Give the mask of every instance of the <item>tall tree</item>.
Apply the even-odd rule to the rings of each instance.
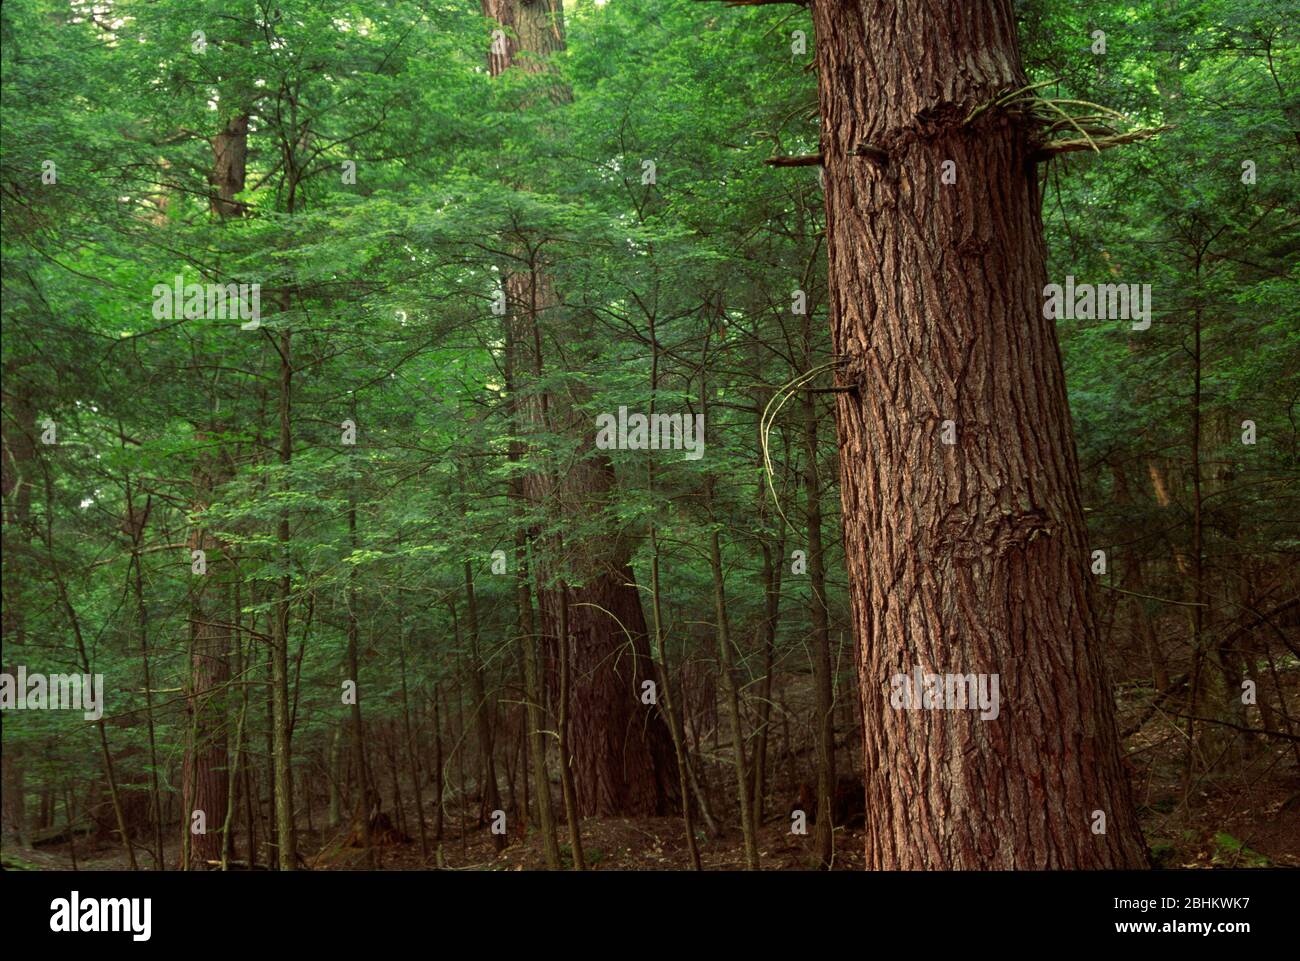
[[[570,730],[578,809],[582,815],[665,814],[677,795],[674,752],[663,716],[641,703],[642,682],[654,677],[644,613],[630,565],[630,546],[618,538],[595,534],[560,545],[548,537],[535,565],[543,636],[558,639],[561,621],[558,591],[567,590],[570,697]],[[599,516],[617,483],[611,462],[593,449],[591,422],[581,408],[585,393],[572,381],[556,387],[547,382],[546,331],[556,331],[564,314],[543,250],[539,245],[516,250],[517,267],[506,277],[505,288],[513,329],[507,339],[520,353],[512,359],[513,380],[523,397],[516,407],[531,434],[567,436],[577,447],[577,455],[562,467],[551,463],[528,474],[523,485],[529,501],[567,517]],[[564,13],[559,0],[483,0],[484,13],[499,23],[489,54],[489,68],[495,76],[514,66],[535,74],[549,71],[548,57],[564,49]],[[569,99],[567,87],[557,81],[545,84],[553,100]],[[548,674],[552,691],[558,686],[559,671]],[[551,651],[552,665],[561,648],[557,639]]]
[[[998,97],[1025,87],[1011,0],[966,5],[960,13],[918,0],[899,0],[884,17],[867,0],[825,0],[814,5],[826,204],[832,336],[836,358],[837,401],[844,531],[863,711],[869,868],[1132,868],[1146,865],[1146,852],[1125,773],[1094,613],[1076,455],[1056,330],[1044,316],[1045,254],[1036,158],[1038,130],[1024,115],[991,106]],[[922,672],[1000,675],[1001,710],[995,720],[971,710],[910,710],[892,706],[891,679]]]
[[[227,565],[221,557],[224,547],[201,514],[212,506],[214,491],[229,476],[229,458],[222,453],[220,433],[197,432],[196,440],[199,451],[194,471],[194,509],[199,518],[191,529],[189,546],[195,560],[190,569],[194,572],[190,609],[190,667],[186,695],[189,720],[182,772],[183,825],[185,836],[185,868],[203,868],[222,858],[223,836],[218,826],[225,822],[228,800],[227,743],[224,704],[225,686],[229,679],[230,605]]]

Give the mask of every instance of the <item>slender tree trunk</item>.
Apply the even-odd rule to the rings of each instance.
[[[1192,310],[1193,330],[1192,362],[1193,376],[1189,441],[1189,468],[1192,484],[1192,524],[1191,539],[1193,606],[1191,611],[1193,663],[1191,673],[1185,762],[1183,784],[1184,803],[1191,803],[1193,779],[1198,755],[1206,768],[1211,764],[1217,735],[1209,725],[1198,726],[1196,718],[1212,716],[1216,713],[1205,694],[1208,679],[1204,669],[1208,654],[1205,638],[1208,602],[1205,579],[1204,534],[1202,476],[1202,312],[1199,305]],[[1197,283],[1194,294],[1201,296],[1199,255],[1196,266]]]
[[[53,551],[53,526],[54,482],[47,463],[42,463],[46,500],[45,545],[50,573],[54,579],[58,599],[72,628],[78,657],[83,674],[93,675],[92,666],[79,618],[70,598],[66,582]],[[101,717],[94,722],[97,730],[101,759],[103,763],[112,806],[119,833],[132,871],[139,869],[108,740],[105,719]]]
[[[144,596],[142,553],[146,519],[149,512],[148,504],[137,513],[131,481],[127,478],[125,491],[131,530],[133,586],[136,604],[145,701],[145,715],[150,763],[151,816],[154,834],[154,852],[155,870],[164,870],[163,854],[162,797],[159,782],[150,657],[148,641],[148,614]]]
[[[1157,693],[1167,690],[1170,682],[1167,660],[1157,638],[1153,624],[1141,597],[1130,597],[1126,599],[1128,613],[1128,629],[1132,640],[1141,646],[1150,661],[1152,682]],[[1143,570],[1143,557],[1136,555],[1123,559],[1123,572],[1120,585],[1122,589],[1136,595],[1147,594]],[[1133,509],[1134,503],[1131,484],[1124,464],[1116,462],[1111,464],[1113,477],[1113,495],[1116,505],[1122,509]]]
[[[1055,326],[1043,316],[1045,261],[1033,134],[1016,115],[991,107],[967,125],[972,110],[1024,85],[1011,0],[953,6],[910,0],[894,2],[885,16],[867,0],[820,0],[814,5],[825,174],[832,341],[836,359],[837,404],[845,543],[863,705],[867,867],[875,869],[1138,868],[1148,861],[1122,761],[1112,699],[1095,623],[1078,469]],[[908,710],[890,704],[894,680],[919,666],[924,672],[999,675],[1000,715],[989,721],[973,710]]]
[[[349,678],[354,685],[350,707],[350,731],[354,770],[358,779],[360,826],[368,867],[373,870],[378,866],[372,835],[372,824],[379,811],[378,799],[372,792],[370,772],[365,750],[365,735],[361,705],[361,687],[359,675],[358,642],[358,595],[355,583],[356,571],[355,564],[349,574],[347,625],[347,659]],[[348,517],[349,542],[352,550],[357,551],[356,520],[356,509],[354,496],[350,494]]]
[[[722,681],[732,728],[733,758],[739,813],[743,835],[746,863],[749,870],[760,870],[747,764],[744,728],[739,694],[735,673],[718,528],[715,524],[710,532],[709,543],[714,593],[717,639],[719,655],[719,671]],[[713,503],[713,477],[705,479],[707,502],[711,510]]]
[[[651,598],[653,633],[652,638],[652,656],[657,655],[659,667],[658,685],[663,702],[662,714],[666,719],[675,755],[684,831],[693,870],[702,871],[702,866],[695,834],[690,798],[688,763],[680,715],[673,701],[672,684],[663,626],[660,574],[660,551],[656,524],[652,520],[648,528],[651,550]],[[659,343],[656,331],[656,319],[653,313],[649,316],[649,340],[651,347],[650,405],[649,416],[653,423],[659,385]],[[652,494],[655,490],[655,461],[648,463],[648,487]]]
[[[20,596],[24,585],[39,575],[28,566],[32,540],[31,515],[37,436],[37,414],[31,383],[18,359],[6,360],[0,386],[5,416],[0,419],[0,492],[3,498],[0,568],[3,572],[4,605],[0,605],[0,647],[3,673],[16,677],[26,637],[26,624],[23,606],[13,600]],[[26,754],[22,738],[5,738],[0,756],[0,836],[4,843],[25,847],[30,843],[25,803]],[[0,725],[10,716],[3,712]]]
[[[297,870],[297,850],[291,758],[291,723],[288,678],[288,647],[290,604],[292,583],[288,568],[289,560],[290,525],[287,511],[281,510],[277,535],[284,572],[280,578],[271,643],[271,669],[272,739],[277,860],[280,871]],[[292,456],[291,397],[292,388],[291,333],[286,326],[279,335],[280,376],[279,407],[279,462],[286,475],[283,481],[287,489],[289,485],[287,474]]]
[[[653,650],[658,653],[660,667],[659,676],[660,695],[664,702],[663,713],[667,719],[677,762],[680,795],[682,800],[683,827],[693,870],[703,870],[695,835],[690,796],[688,768],[680,719],[675,709],[671,691],[671,681],[662,624],[660,580],[660,557],[656,530],[652,522],[650,530],[651,556],[651,584],[653,631]]]
[[[229,861],[237,856],[235,838],[241,785],[246,777],[246,734],[249,700],[247,679],[249,660],[244,650],[242,622],[242,583],[239,577],[239,560],[233,556],[231,565],[235,573],[231,619],[233,626],[232,642],[234,676],[239,682],[239,705],[237,713],[232,769],[228,779],[226,820],[223,829],[223,861],[222,870],[227,870]],[[251,864],[251,835],[249,839]]]
[[[242,749],[245,721],[247,714],[247,703],[245,699],[238,710],[236,723],[234,763],[227,779],[227,805],[221,830],[222,840],[221,869],[227,871],[230,860],[235,856],[234,830],[237,802],[238,786],[244,753]]]
[[[460,828],[460,844],[462,857],[467,854],[467,829],[468,793],[466,789],[466,780],[464,759],[465,755],[464,746],[467,737],[463,702],[463,690],[461,684],[456,684],[456,737],[453,743],[457,761],[457,792],[461,807]],[[460,674],[460,657],[456,656],[457,674]],[[455,625],[455,617],[453,608],[453,625]],[[459,648],[459,639],[455,647]]]
[[[480,649],[478,609],[471,563],[467,561],[463,564],[467,599],[467,629],[469,636],[470,651],[468,676],[474,708],[475,731],[480,753],[480,760],[482,804],[490,820],[501,806],[494,754],[492,715],[484,685]],[[499,834],[492,834],[492,844],[498,852],[506,846],[506,836]]]
[[[772,547],[764,540],[760,545],[762,560],[761,576],[764,589],[764,613],[760,628],[759,647],[763,654],[763,678],[759,688],[759,701],[753,769],[753,799],[755,828],[759,828],[763,823],[766,774],[771,725],[775,639],[778,626],[785,540],[783,536],[777,543],[774,560]]]
[[[266,679],[265,732],[265,744],[267,799],[264,829],[267,838],[268,850],[268,861],[278,862],[275,789],[276,782],[275,763],[274,653],[273,644],[269,642],[266,649],[265,672]],[[273,628],[274,621],[279,614],[273,609],[270,616]],[[259,795],[259,813],[261,813],[261,804]]]
[[[77,827],[76,813],[71,790],[65,782],[63,793],[65,811],[68,828],[68,848],[70,860],[70,867],[73,872],[79,871],[75,844],[76,840]],[[157,864],[161,865],[161,855]],[[155,812],[159,817],[162,812]]]
[[[423,796],[418,762],[415,747],[415,738],[412,726],[409,701],[406,654],[406,638],[402,623],[402,612],[399,605],[398,614],[398,635],[403,737],[405,745],[407,762],[416,806],[422,857],[427,858],[429,854],[426,822],[423,804]]]
[[[399,769],[397,754],[397,739],[395,725],[391,722],[383,726],[383,742],[384,752],[388,760],[389,773],[392,784],[393,796],[394,826],[400,835],[408,835],[405,807],[400,784]],[[376,778],[375,794],[382,804],[381,790]]]
[[[344,775],[343,768],[343,730],[341,724],[334,727],[330,737],[330,744],[327,761],[329,768],[330,780],[328,792],[326,822],[328,827],[335,828],[342,823],[342,798],[341,781]]]
[[[528,578],[527,538],[520,530],[517,535],[516,546],[517,571],[516,587],[520,640],[525,675],[527,706],[527,717],[534,775],[534,792],[548,867],[558,871],[562,867],[547,766],[547,746],[543,731],[544,713],[542,701],[544,694],[538,658],[538,646]]]
[[[435,776],[434,787],[435,791],[434,804],[435,815],[434,834],[434,842],[442,842],[444,832],[444,800],[445,794],[444,763],[439,706],[441,699],[441,687],[435,684],[434,692],[432,721],[434,744],[434,768]]]
[[[561,783],[571,846],[574,871],[586,871],[586,866],[581,837],[580,814],[577,803],[571,764],[569,736],[569,701],[570,671],[568,654],[569,638],[569,623],[566,585],[561,581],[559,593],[560,604],[557,646],[559,653],[558,734],[560,761]]]
[[[829,641],[829,620],[826,605],[826,584],[821,525],[821,489],[817,463],[818,453],[818,437],[816,396],[805,390],[802,396],[805,449],[805,468],[804,479],[808,541],[808,566],[812,631],[812,666],[815,690],[814,729],[817,764],[817,805],[814,842],[814,859],[818,868],[829,869],[834,857],[834,795],[837,787],[834,740],[834,713],[833,672]]]

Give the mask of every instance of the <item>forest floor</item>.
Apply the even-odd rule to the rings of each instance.
[[[1128,760],[1134,771],[1133,787],[1145,836],[1159,866],[1171,868],[1250,867],[1300,867],[1300,761],[1296,745],[1276,743],[1256,747],[1256,752],[1211,775],[1199,774],[1184,784],[1185,748],[1175,738],[1142,731],[1129,741]]]
[[[1132,732],[1125,742],[1126,760],[1145,837],[1157,864],[1162,868],[1300,867],[1300,744],[1277,738],[1254,738],[1248,746],[1233,737],[1218,738],[1212,772],[1185,779],[1185,733],[1173,717],[1150,709],[1150,691],[1129,685],[1117,697],[1119,727]],[[453,790],[460,777],[451,773],[444,805],[441,840],[435,840],[435,807],[429,799],[425,805],[427,852],[421,847],[418,815],[405,784],[400,814],[392,802],[391,783],[383,785],[387,814],[396,821],[394,836],[375,848],[381,870],[543,870],[547,864],[538,830],[511,816],[505,847],[497,852],[478,797]],[[690,870],[691,863],[680,817],[583,819],[580,831],[587,865],[594,870]],[[760,865],[763,870],[806,870],[812,861],[814,827],[810,820],[807,836],[791,834],[789,812],[799,794],[798,777],[810,775],[808,758],[787,755],[772,764],[765,816],[758,838]],[[694,828],[704,870],[741,870],[745,866],[743,840],[726,800],[731,768],[717,761],[701,772],[723,833],[710,838],[697,815]],[[314,817],[299,817],[299,850],[304,867],[315,870],[365,870],[368,861],[351,825],[321,830],[324,800],[313,800]],[[79,869],[126,870],[128,863],[105,815],[98,835],[75,838],[75,864]],[[64,841],[21,851],[4,849],[4,866],[46,870],[71,869],[74,853]],[[862,870],[866,837],[860,823],[836,829],[834,870]],[[853,771],[860,762],[850,740],[838,748],[840,772]],[[173,869],[180,859],[175,829],[166,831],[163,863]],[[564,865],[572,865],[557,784],[556,813]],[[800,711],[811,692],[789,688],[782,696]],[[140,867],[152,868],[154,858],[135,839]],[[258,867],[268,864],[268,852],[259,831]],[[1300,684],[1287,690],[1287,703],[1300,704]],[[248,859],[242,831],[237,839],[237,859]],[[473,773],[464,779],[473,787]]]
[[[1169,737],[1142,744],[1140,732],[1130,744],[1135,789],[1146,836],[1159,865],[1166,868],[1300,867],[1300,771],[1290,746],[1271,747],[1240,763],[1234,773],[1193,781],[1189,807],[1179,805],[1183,794],[1182,749]],[[379,845],[376,850],[381,870],[532,870],[545,868],[544,851],[536,828],[508,833],[506,846],[498,853],[486,825],[479,825],[478,804],[471,799],[463,810],[447,804],[441,842],[435,841],[432,814],[426,810],[427,855],[422,852],[413,804],[402,815],[398,828],[412,839]],[[591,818],[581,821],[582,842],[588,866],[594,870],[690,870],[691,864],[680,817]],[[760,866],[765,870],[802,870],[810,867],[813,826],[805,837],[789,833],[789,819],[770,810],[759,834]],[[317,870],[366,869],[365,850],[349,843],[348,829],[300,831],[299,844],[305,866]],[[695,834],[704,870],[743,870],[744,850],[739,830],[729,829],[712,839],[697,825]],[[120,870],[127,866],[123,851],[107,836],[76,840],[76,864],[79,869]],[[6,866],[46,870],[71,869],[72,859],[66,842],[20,852],[6,851]],[[864,862],[864,835],[861,825],[836,830],[835,870],[861,870]],[[179,860],[170,836],[163,861],[172,866]],[[567,842],[561,846],[565,866],[572,864]],[[141,866],[151,865],[152,858],[140,849]],[[258,865],[266,864],[266,851],[261,851]]]

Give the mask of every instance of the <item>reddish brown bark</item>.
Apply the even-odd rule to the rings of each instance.
[[[579,811],[583,816],[633,815],[646,816],[670,814],[677,802],[677,771],[670,737],[659,711],[641,702],[642,682],[654,677],[643,612],[638,594],[628,587],[633,573],[626,566],[619,572],[602,574],[579,587],[568,587],[570,698],[569,736]],[[559,590],[545,590],[541,593],[543,626],[548,640],[559,637]],[[557,644],[550,645],[548,678],[558,685]],[[611,614],[622,623],[630,638],[611,620]]]
[[[823,137],[832,328],[838,384],[856,389],[836,395],[846,552],[863,703],[868,867],[897,869],[1126,868],[1146,866],[1146,853],[1125,775],[1092,603],[1076,456],[1055,327],[1043,318],[1044,246],[1031,131],[1006,112],[990,108],[966,126],[971,109],[1024,84],[1010,0],[953,5],[902,0],[883,7],[865,0],[820,0],[814,7]],[[971,710],[901,710],[891,706],[891,679],[919,665],[928,672],[1000,674],[1001,716],[987,721]],[[943,421],[954,421],[956,444],[942,443]],[[1106,834],[1092,832],[1094,811],[1105,812]],[[956,184],[943,183],[943,163],[953,160]]]
[[[246,115],[239,115],[229,119],[221,131],[212,139],[213,155],[213,167],[209,178],[214,191],[210,198],[210,211],[223,219],[234,216],[243,216],[245,205],[235,200],[236,196],[245,189],[248,133],[250,118]]]
[[[190,531],[189,549],[205,551],[206,574],[192,574],[190,671],[186,701],[188,717],[188,734],[182,772],[182,787],[184,830],[189,832],[189,866],[202,868],[221,859],[222,841],[220,830],[226,815],[228,795],[227,749],[224,698],[229,677],[229,608],[227,592],[221,583],[221,544],[204,520]],[[219,451],[204,451],[194,472],[195,510],[202,512],[211,506],[214,488],[225,478],[225,462]],[[205,833],[193,833],[194,812],[202,812]],[[203,432],[196,435],[200,445],[211,442]]]
[[[547,656],[547,685],[553,700],[557,692],[560,618],[559,578],[568,581],[570,740],[579,814],[585,816],[666,814],[676,806],[676,762],[667,726],[656,706],[642,702],[642,682],[654,677],[645,616],[629,563],[631,546],[620,536],[589,534],[581,538],[541,535],[535,540],[539,609]],[[602,515],[617,480],[609,459],[595,450],[589,422],[580,414],[581,388],[574,386],[565,391],[525,390],[518,408],[530,431],[581,439],[578,453],[561,464],[552,462],[525,476],[523,487],[528,502],[560,523],[565,519],[587,522]],[[515,377],[522,384],[541,381],[545,373],[538,322],[557,304],[542,269],[509,279],[516,348]]]
[[[563,544],[550,537],[539,540],[536,567],[542,633],[547,643],[547,682],[553,697],[557,690],[560,617],[559,579],[567,579],[569,696],[569,736],[579,815],[664,815],[676,804],[676,768],[669,730],[655,706],[643,704],[641,682],[654,677],[643,608],[628,562],[631,548],[616,537],[600,536]],[[591,422],[577,414],[579,388],[555,391],[536,389],[546,367],[542,328],[552,329],[564,319],[542,252],[520,248],[518,255],[529,266],[506,277],[511,365],[517,386],[516,409],[523,429],[583,439],[577,456],[563,465],[550,465],[525,477],[524,492],[528,502],[559,517],[588,518],[599,516],[617,479],[608,458],[594,453]],[[498,41],[489,54],[489,68],[494,76],[511,67],[537,72],[548,69],[545,57],[565,47],[561,0],[483,0],[483,12],[501,24],[505,46]],[[566,100],[568,91],[556,83],[551,94],[556,100]]]

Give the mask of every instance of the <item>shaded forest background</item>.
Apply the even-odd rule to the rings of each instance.
[[[105,675],[106,713],[6,711],[2,721],[5,866],[186,867],[860,867],[862,746],[840,524],[822,199],[816,163],[767,163],[819,151],[812,17],[803,6],[575,0],[547,27],[507,0],[256,2],[7,0],[0,15],[3,49],[3,670]],[[1104,152],[1066,153],[1041,166],[1051,281],[1147,283],[1154,289],[1151,328],[1093,319],[1059,321],[1101,606],[1098,613],[1144,837],[1160,865],[1300,865],[1300,329],[1296,312],[1300,233],[1300,51],[1292,6],[1275,0],[1027,0],[1016,5],[1029,80],[1062,99],[1108,108],[1161,135]],[[705,453],[594,449],[596,416],[620,410],[705,416]],[[156,316],[153,288],[184,282],[261,284],[261,321]],[[791,810],[809,813],[808,834],[791,833]]]

